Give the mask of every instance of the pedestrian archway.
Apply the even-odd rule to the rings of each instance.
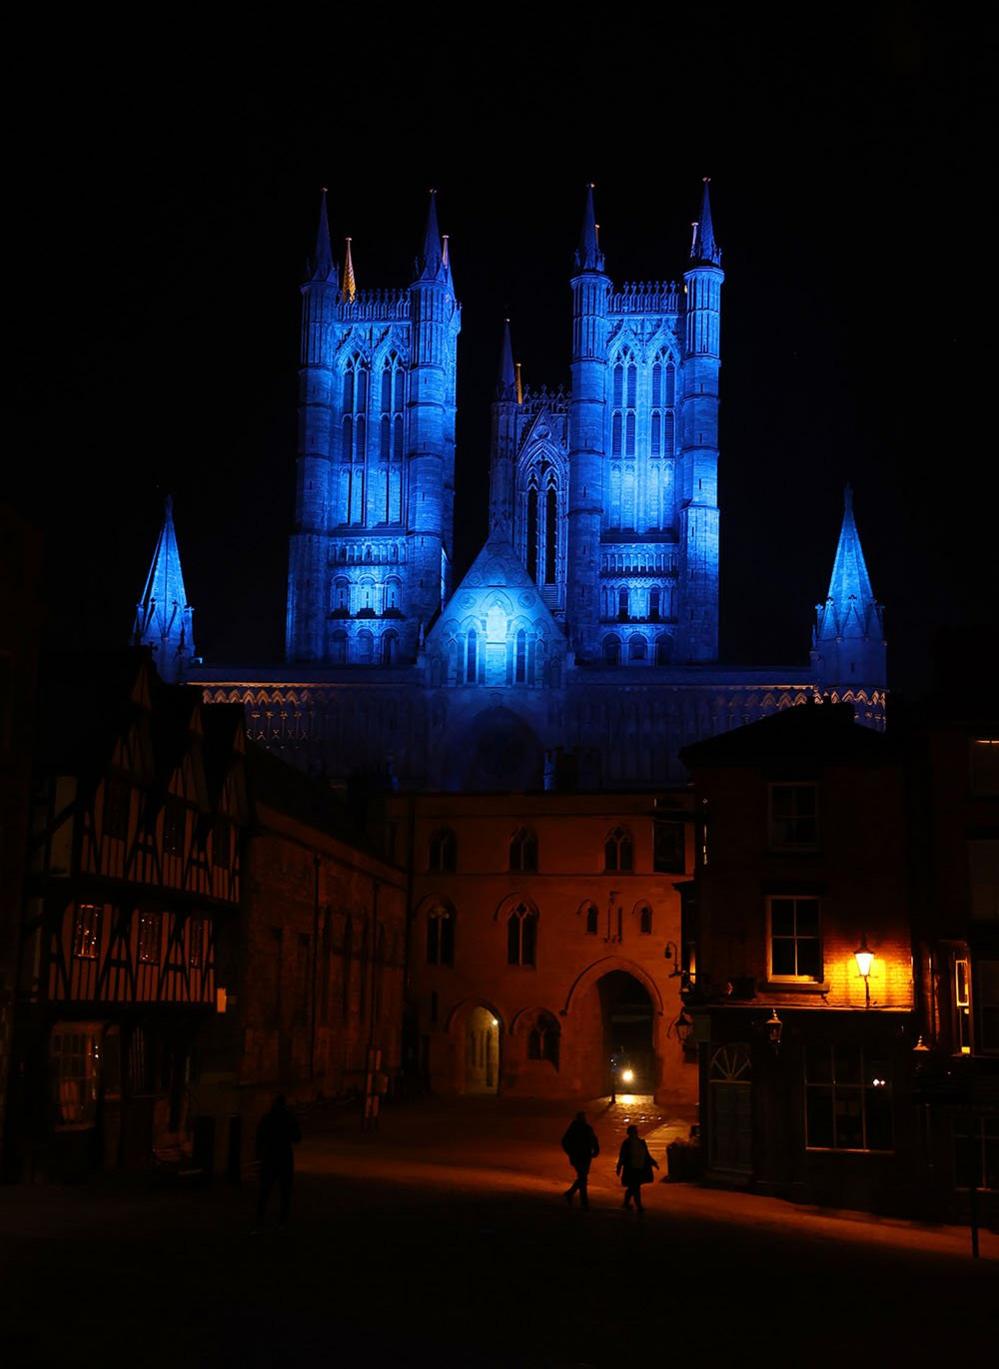
[[[655,1009],[649,992],[637,978],[623,970],[613,970],[599,980],[595,988],[599,998],[603,1048],[604,1076],[601,1093],[622,1092],[640,1094],[654,1094],[659,1082],[659,1069],[654,1040],[655,1022]]]
[[[499,1050],[500,1030],[499,1021],[488,1008],[477,1006],[469,1011],[466,1017],[465,1042],[465,1076],[464,1093],[480,1095],[497,1093],[499,1084],[500,1054]]]

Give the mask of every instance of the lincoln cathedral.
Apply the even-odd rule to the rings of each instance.
[[[882,616],[867,573],[848,493],[831,579],[818,604],[811,654],[795,669],[719,665],[719,508],[717,493],[723,267],[706,180],[686,262],[676,280],[616,283],[601,248],[592,186],[586,193],[579,244],[567,271],[568,388],[524,386],[509,323],[497,330],[499,365],[492,415],[488,539],[461,579],[454,575],[454,509],[461,305],[433,195],[412,280],[406,288],[358,288],[348,238],[342,262],[334,258],[324,194],[315,248],[302,289],[299,450],[289,561],[285,665],[233,670],[195,658],[191,620],[169,511],[140,608],[135,635],[154,649],[161,674],[201,684],[207,701],[244,703],[250,735],[304,768],[332,779],[376,773],[393,788],[437,791],[645,788],[679,780],[678,751],[688,743],[817,696],[852,702],[861,721],[881,727],[886,679]]]

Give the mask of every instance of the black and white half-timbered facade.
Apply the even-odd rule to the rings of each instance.
[[[143,1167],[157,1160],[181,1162],[197,1144],[192,1105],[199,1073],[199,1046],[225,1002],[232,971],[220,946],[233,941],[239,908],[241,835],[246,822],[244,731],[239,709],[204,707],[194,691],[162,684],[143,650],[112,657],[80,681],[80,661],[50,660],[44,674],[19,977],[16,1048],[20,1164],[24,1174],[69,1174],[95,1167]]]

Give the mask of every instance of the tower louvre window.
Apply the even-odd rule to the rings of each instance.
[[[386,415],[382,417],[380,425],[380,449],[379,454],[381,460],[388,460],[390,456],[391,428],[391,419]]]
[[[634,456],[636,448],[636,416],[634,412],[627,412],[626,421],[625,456]]]
[[[675,448],[675,423],[674,416],[670,411],[664,415],[664,447],[666,455],[673,455]]]
[[[675,366],[670,362],[665,369],[665,388],[664,401],[667,406],[671,406],[675,404]]]
[[[616,456],[620,456],[622,452],[622,415],[618,412],[613,415],[612,422],[612,455]]]
[[[651,428],[651,454],[655,457],[661,456],[661,415],[657,412],[652,413]]]
[[[546,496],[545,541],[545,574],[544,581],[546,585],[554,585],[556,580],[557,529],[558,525],[557,512],[557,493],[554,483],[550,481]]]
[[[624,367],[620,362],[614,367],[613,378],[613,407],[620,409],[623,405],[624,381]]]
[[[392,408],[392,378],[393,374],[390,362],[386,362],[382,372],[381,410],[383,414],[387,414],[391,412]]]

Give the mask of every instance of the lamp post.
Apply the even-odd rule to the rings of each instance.
[[[865,986],[865,1009],[869,1009],[871,1005],[869,982],[874,956],[867,946],[866,935],[863,935],[861,941],[854,954],[859,974],[863,978]]]

